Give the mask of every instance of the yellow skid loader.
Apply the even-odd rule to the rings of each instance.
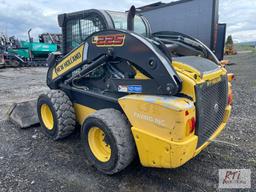
[[[47,84],[51,90],[47,93],[40,96],[37,104],[37,108],[42,131],[52,139],[56,140],[69,136],[74,130],[77,121],[81,126],[81,138],[84,149],[84,154],[97,169],[106,174],[113,174],[119,172],[129,165],[137,153],[143,166],[149,167],[172,168],[179,167],[198,154],[212,141],[217,137],[224,128],[230,115],[232,98],[231,85],[226,71],[212,52],[202,43],[196,39],[181,33],[167,31],[152,33],[148,21],[142,16],[136,14],[134,5],[128,13],[98,10],[94,9],[59,15],[58,20],[63,36],[62,55],[52,53],[47,60],[49,67],[47,75]]]

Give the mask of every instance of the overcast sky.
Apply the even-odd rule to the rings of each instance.
[[[137,7],[156,2],[161,0],[136,0],[132,1],[124,0],[120,1],[108,0],[78,0],[74,1],[68,0],[0,0],[0,32],[6,33],[10,36],[15,35],[21,38],[27,38],[27,31],[29,28],[33,28],[32,35],[35,36],[40,33],[47,32],[61,32],[57,24],[57,14],[65,12],[70,12],[92,8],[125,11],[133,4]],[[256,40],[256,0],[220,0],[219,11],[219,21],[223,22],[228,24],[227,35],[232,33],[234,41],[249,41]],[[162,2],[169,2],[172,0],[162,0]]]

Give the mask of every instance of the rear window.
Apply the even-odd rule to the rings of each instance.
[[[111,16],[114,23],[115,28],[118,29],[123,29],[127,30],[127,13],[120,12],[108,11],[107,11],[110,15]],[[135,14],[134,23],[134,31],[137,33],[145,36],[146,34],[146,27],[144,22],[140,16],[136,15]]]
[[[84,40],[90,35],[93,33],[104,29],[104,27],[100,19],[97,15],[92,15],[90,16],[78,19],[73,19],[68,21],[67,24],[66,36],[67,38],[67,51],[71,51],[72,49],[76,47]]]

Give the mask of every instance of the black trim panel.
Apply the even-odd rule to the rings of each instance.
[[[68,95],[72,102],[72,103],[76,103],[98,110],[106,108],[114,108],[118,110],[121,110],[121,108],[118,102],[118,99],[104,95],[95,92],[89,91],[87,91],[80,89],[75,88],[62,84],[60,85],[60,89],[64,91]]]

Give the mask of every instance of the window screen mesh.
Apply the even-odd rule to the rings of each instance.
[[[67,51],[69,51],[76,47],[77,46],[90,35],[94,32],[99,31],[104,29],[104,26],[99,17],[95,16],[89,16],[91,17],[87,17],[69,20],[67,23]]]

